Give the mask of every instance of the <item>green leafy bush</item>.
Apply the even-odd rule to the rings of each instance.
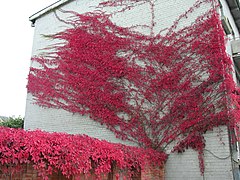
[[[9,117],[8,120],[1,122],[0,121],[0,126],[8,127],[13,128],[23,128],[24,122],[24,118],[19,117],[17,118]]]

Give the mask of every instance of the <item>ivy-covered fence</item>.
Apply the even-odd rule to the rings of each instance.
[[[167,158],[166,154],[158,152],[153,150],[127,146],[119,144],[115,144],[95,139],[83,135],[73,135],[61,133],[49,133],[38,130],[34,131],[26,131],[19,129],[15,129],[0,127],[0,180],[13,179],[18,180],[41,179],[53,179],[57,178],[66,179],[117,179],[121,176],[127,179],[150,179],[147,177],[152,176],[156,179],[160,179],[163,175],[161,171],[163,171],[163,165]]]

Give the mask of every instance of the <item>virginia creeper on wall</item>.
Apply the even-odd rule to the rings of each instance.
[[[73,113],[88,115],[94,120],[104,124],[120,138],[132,141],[144,148],[151,148],[161,152],[174,141],[176,145],[173,150],[181,151],[188,147],[198,150],[201,160],[205,143],[202,135],[208,130],[220,125],[234,126],[238,112],[237,103],[234,83],[232,79],[231,70],[232,63],[230,57],[226,54],[224,34],[214,0],[199,0],[187,11],[181,15],[164,33],[154,33],[155,18],[154,9],[154,1],[146,0],[112,1],[110,0],[99,4],[99,7],[122,7],[117,13],[122,13],[140,4],[146,3],[150,5],[152,22],[147,26],[150,30],[149,35],[136,31],[131,27],[121,27],[111,22],[110,15],[100,11],[82,14],[72,12],[75,17],[71,22],[75,26],[50,37],[65,41],[60,45],[53,45],[49,56],[36,56],[31,59],[38,63],[40,67],[31,67],[29,76],[28,90],[35,98],[38,105],[51,108],[61,108]],[[199,16],[192,25],[181,28],[179,24],[183,21],[187,21],[187,17],[204,4],[209,4],[213,5],[206,13]],[[203,172],[203,165],[201,171]]]

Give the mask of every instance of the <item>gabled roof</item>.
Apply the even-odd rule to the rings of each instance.
[[[58,7],[62,5],[71,1],[73,0],[58,0],[58,1],[52,4],[41,10],[29,17],[29,20],[32,21],[33,25],[34,24],[35,20],[41,16]]]

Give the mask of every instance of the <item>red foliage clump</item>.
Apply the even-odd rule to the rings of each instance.
[[[32,164],[33,166],[44,179],[49,179],[46,177],[54,172],[60,171],[64,176],[68,178],[75,175],[83,174],[88,175],[93,173],[98,176],[109,173],[113,164],[119,169],[128,171],[128,177],[132,174],[131,170],[133,169],[139,171],[147,165],[156,165],[161,166],[165,161],[167,157],[164,153],[160,153],[151,149],[145,149],[140,148],[111,143],[94,139],[84,135],[72,135],[61,133],[49,133],[38,130],[34,131],[26,131],[19,129],[13,129],[0,127],[0,165],[2,173],[15,173],[21,170],[20,168],[22,164]]]

